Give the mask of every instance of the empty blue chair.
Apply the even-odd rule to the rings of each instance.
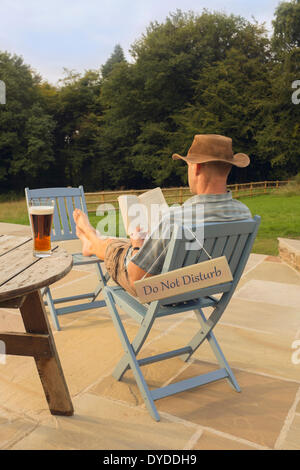
[[[203,248],[195,238],[194,243],[198,243],[195,250],[187,249],[187,244],[192,242],[186,238],[177,236],[182,227],[175,227],[168,249],[163,268],[162,273],[167,272],[204,261],[208,259],[207,252],[213,258],[226,257],[232,273],[233,280],[229,282],[184,293],[145,304],[141,304],[138,299],[132,296],[122,288],[118,286],[105,286],[103,294],[122,344],[125,354],[116,367],[112,375],[119,381],[130,367],[149,412],[154,419],[159,422],[160,418],[154,403],[158,399],[215,381],[226,378],[233,388],[239,392],[240,388],[228,363],[214,335],[213,330],[223,314],[235,290],[243,272],[254,242],[260,222],[260,217],[256,215],[253,219],[231,222],[206,223],[204,227],[204,237]],[[150,391],[140,368],[156,362],[179,356],[187,362],[204,341],[208,342],[213,351],[220,366],[218,370],[160,388]],[[156,319],[164,316],[175,315],[193,310],[199,324],[199,330],[192,338],[188,344],[179,349],[166,352],[150,357],[137,358],[147,338]],[[131,344],[117,308],[120,308],[133,318],[141,327]],[[203,311],[207,307],[212,307],[213,311],[207,319]],[[196,232],[197,227],[191,229]]]
[[[79,186],[78,188],[51,188],[33,189],[25,188],[25,193],[27,204],[32,200],[40,200],[46,198],[51,199],[55,201],[55,205],[51,235],[51,242],[77,239],[75,222],[72,215],[75,208],[80,209],[87,214],[87,209],[83,187]],[[107,273],[104,275],[101,268],[101,261],[96,256],[86,257],[79,253],[72,254],[73,260],[73,266],[94,264],[99,281],[97,287],[94,292],[56,299],[53,299],[50,288],[43,289],[42,294],[46,298],[45,302],[48,306],[54,325],[58,331],[61,329],[59,324],[58,317],[60,315],[102,307],[106,305],[104,300],[96,300],[101,291],[105,285],[109,277]],[[80,300],[89,299],[89,302],[79,304],[60,308],[56,308],[56,304]]]

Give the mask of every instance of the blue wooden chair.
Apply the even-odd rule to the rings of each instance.
[[[79,188],[51,188],[33,189],[25,188],[25,193],[27,204],[32,200],[40,200],[46,198],[55,200],[55,206],[53,220],[53,226],[51,232],[51,241],[61,241],[77,239],[75,222],[72,215],[75,208],[78,208],[87,214],[87,209],[83,187],[79,185]],[[106,305],[104,300],[96,300],[99,294],[105,285],[109,277],[107,273],[104,275],[101,268],[101,261],[96,256],[86,257],[80,254],[72,254],[73,260],[73,266],[94,264],[99,281],[97,287],[94,292],[56,299],[54,300],[49,287],[43,289],[42,294],[46,298],[45,302],[48,306],[54,325],[57,330],[61,330],[57,316],[75,312],[102,307]],[[60,308],[56,308],[55,304],[82,300],[89,299],[89,302],[82,303],[75,305]]]
[[[243,221],[220,223],[207,223],[204,227],[204,250],[197,240],[193,241],[199,245],[194,250],[186,249],[186,238],[177,236],[182,227],[175,227],[168,249],[163,268],[162,273],[207,260],[207,252],[214,258],[226,255],[233,277],[232,281],[156,301],[146,304],[141,304],[138,299],[132,296],[119,286],[106,286],[103,291],[104,296],[115,326],[121,340],[125,353],[112,374],[117,380],[121,380],[125,372],[131,368],[148,410],[153,418],[159,422],[160,418],[154,403],[155,400],[218,380],[226,378],[233,388],[239,392],[239,386],[214,335],[213,330],[224,312],[234,292],[242,274],[251,251],[260,223],[260,217],[256,216],[252,219]],[[205,340],[209,343],[220,366],[218,370],[150,391],[141,372],[141,367],[156,362],[177,356],[181,356],[184,361],[188,361]],[[147,338],[156,319],[164,316],[175,315],[191,310],[195,313],[200,328],[187,345],[182,348],[166,352],[155,356],[138,359],[138,355]],[[118,311],[117,306],[128,314],[141,326],[131,344]],[[207,307],[213,307],[213,311],[207,319],[202,310]],[[214,294],[222,294],[215,298]],[[197,227],[192,227],[193,232]]]

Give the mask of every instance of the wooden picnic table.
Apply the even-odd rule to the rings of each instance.
[[[6,235],[0,235],[0,308],[19,308],[22,317],[26,333],[0,332],[0,340],[5,344],[5,354],[10,355],[30,356],[34,358],[51,414],[71,416],[74,412],[73,407],[56,348],[40,291],[40,289],[49,285],[64,277],[72,269],[72,256],[59,247],[54,247],[52,256],[45,258],[35,258],[33,254],[32,239],[28,237],[21,237]]]

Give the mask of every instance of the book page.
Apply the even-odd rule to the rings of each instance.
[[[138,196],[139,202],[145,207],[147,220],[147,225],[145,228],[148,233],[151,233],[155,227],[159,224],[160,219],[164,212],[170,209],[165,199],[162,191],[160,187],[156,188],[148,191]]]
[[[134,225],[136,217],[136,213],[135,206],[141,203],[136,195],[122,195],[118,197],[118,201],[120,210],[123,220],[125,230],[128,235],[134,230],[132,227]],[[138,221],[135,225],[139,225]]]
[[[160,187],[147,191],[139,196],[133,195],[122,195],[118,197],[119,206],[123,221],[125,230],[128,236],[129,235],[134,232],[137,226],[140,226],[141,231],[147,233],[151,233],[154,228],[158,225],[161,217],[166,210],[170,210],[163,195],[161,188]]]

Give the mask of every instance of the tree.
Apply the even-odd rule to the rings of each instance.
[[[123,50],[119,43],[115,47],[113,52],[110,57],[106,62],[103,66],[102,64],[101,71],[103,79],[107,78],[112,71],[115,65],[120,63],[125,62],[125,58]]]
[[[275,18],[273,22],[273,29],[274,27],[272,42],[273,48],[277,55],[281,57],[295,49],[300,47],[300,0],[293,0],[290,2],[281,2],[275,12]]]
[[[186,153],[194,135],[198,133],[217,134],[225,135],[233,139],[233,151],[247,153],[251,156],[251,166],[243,170],[233,169],[230,175],[230,181],[247,181],[259,178],[265,179],[267,172],[270,167],[263,153],[258,153],[256,138],[257,134],[264,126],[262,113],[264,105],[270,94],[270,78],[268,68],[268,42],[265,38],[265,47],[261,47],[255,37],[256,35],[264,37],[264,29],[253,29],[252,45],[257,42],[258,47],[255,55],[252,49],[251,58],[247,57],[245,53],[233,48],[228,51],[225,59],[204,68],[200,77],[195,83],[194,102],[187,105],[185,109],[174,116],[178,129],[175,136],[175,143],[179,152]],[[180,167],[181,173],[184,177],[184,168]]]
[[[91,174],[91,168],[93,164],[93,160],[99,155],[96,140],[99,133],[99,123],[101,119],[101,106],[99,101],[99,97],[101,86],[101,79],[98,71],[88,71],[82,76],[71,71],[66,71],[66,77],[61,81],[62,85],[59,91],[58,98],[56,105],[55,118],[57,125],[55,134],[56,142],[56,168],[59,175],[61,175],[65,184],[78,185],[85,181],[86,189],[92,189]]]
[[[299,172],[300,168],[299,152],[300,142],[300,106],[293,103],[292,98],[293,90],[292,85],[295,80],[299,79],[300,67],[300,4],[299,0],[281,3],[275,11],[275,18],[273,22],[274,31],[272,39],[272,50],[275,59],[272,63],[270,78],[270,90],[269,99],[265,101],[263,116],[264,125],[257,134],[258,151],[264,155],[271,167],[269,174],[271,178],[286,178]]]
[[[52,135],[54,124],[50,116],[45,112],[39,103],[41,99],[38,90],[41,79],[38,75],[34,74],[28,65],[24,64],[22,58],[5,52],[0,54],[0,79],[6,83],[7,99],[6,105],[0,105],[0,182],[3,190],[12,188],[17,191],[23,189],[24,185],[33,182],[40,169],[46,170],[53,158],[52,141]]]
[[[122,146],[115,143],[115,148],[126,148],[126,161],[131,163],[131,171],[141,175],[139,183],[147,184],[172,185],[186,183],[184,168],[173,163],[170,157],[174,151],[186,151],[194,134],[207,132],[216,133],[225,133],[233,137],[239,150],[253,150],[255,143],[253,139],[257,123],[251,121],[256,118],[258,105],[256,97],[268,95],[267,67],[270,59],[269,44],[264,28],[238,17],[204,11],[201,16],[177,11],[162,24],[152,23],[143,37],[133,45],[131,51],[135,61],[116,82],[116,77],[121,70],[113,72],[103,87],[103,93],[111,86],[104,116],[107,128],[120,127],[121,120],[131,127],[130,139],[126,138]],[[113,159],[115,149],[111,147],[111,154]]]
[[[12,159],[10,173],[24,176],[23,184],[32,184],[37,183],[41,184],[48,181],[48,170],[50,166],[54,161],[53,144],[53,132],[55,127],[55,123],[50,115],[46,114],[38,103],[34,103],[27,118],[24,130],[24,135],[25,149],[24,153],[19,155],[19,158]]]
[[[114,69],[106,80],[104,80],[101,92],[100,102],[103,107],[103,119],[99,137],[99,146],[102,157],[101,161],[105,161],[105,168],[108,178],[107,183],[110,188],[126,186],[127,187],[143,184],[143,180],[140,175],[135,171],[129,158],[137,137],[140,131],[140,124],[143,114],[143,110],[139,98],[139,92],[141,85],[139,78],[135,73],[135,65],[124,62],[119,64],[115,65]]]

